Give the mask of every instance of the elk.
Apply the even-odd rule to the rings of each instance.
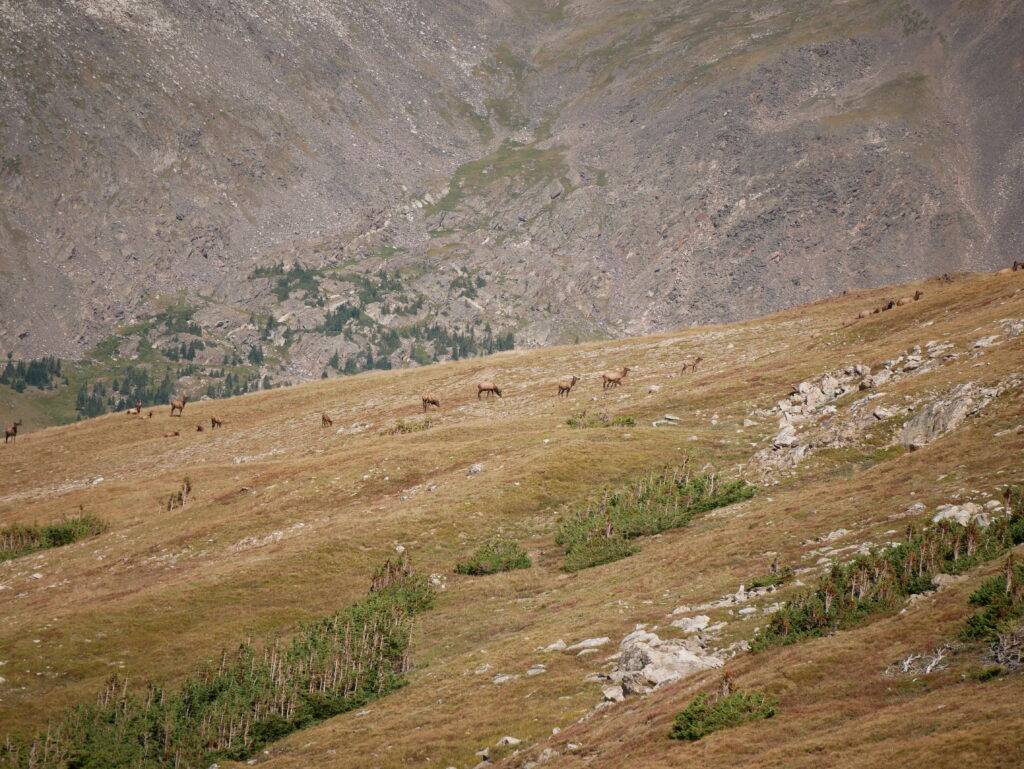
[[[175,417],[175,411],[178,412],[177,416],[182,416],[183,410],[188,400],[188,396],[186,395],[178,399],[172,399],[170,402],[170,409],[171,407],[170,415]]]
[[[440,409],[440,403],[439,399],[436,395],[428,393],[421,395],[421,400],[423,412],[427,412],[429,406],[433,406]]]
[[[180,435],[179,431],[175,431],[162,434],[164,438],[179,437]]]
[[[1012,272],[1020,271],[1024,271],[1024,261],[1019,261],[1015,260],[1012,267]]]
[[[142,404],[143,405],[141,400],[136,400],[134,408],[134,415],[141,415]]]
[[[489,398],[493,394],[503,398],[501,389],[493,382],[489,381],[484,381],[477,384],[478,393],[478,401],[484,393],[487,393]]]
[[[859,312],[856,319],[863,319],[869,317],[875,311],[868,309],[866,309]]]
[[[332,418],[325,413],[322,413],[321,420],[321,424],[322,428],[333,426],[333,422]]]
[[[19,427],[23,424],[21,420],[16,420],[15,422],[5,427],[5,445],[8,441],[15,442]]]
[[[920,300],[924,295],[923,291],[917,290],[912,296],[903,297],[896,301],[897,306],[903,306]]]
[[[564,377],[558,381],[558,396],[568,396],[575,385],[579,382],[579,378],[574,375],[570,375],[572,376]]]
[[[697,367],[704,359],[702,356],[696,355],[698,356],[688,356],[682,360],[682,372],[686,373],[688,368],[691,372],[695,372]]]
[[[154,414],[154,413],[151,409],[149,412],[148,410],[147,417],[148,419],[152,419]]]
[[[212,415],[210,419],[211,425],[211,429],[216,429],[223,426],[224,422],[220,419]]]
[[[624,377],[628,374],[631,369],[628,367],[624,367],[617,371],[607,371],[602,373],[603,389],[608,389],[611,387],[616,387],[620,385]]]
[[[204,428],[202,424],[197,424],[196,427],[196,431],[199,432],[204,432]]]

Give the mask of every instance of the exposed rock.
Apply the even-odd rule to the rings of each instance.
[[[949,394],[928,404],[904,424],[899,436],[899,441],[903,446],[912,450],[920,448],[960,426],[967,417],[980,411],[996,394],[995,390],[988,388],[981,388],[974,383],[965,383],[954,388]]]
[[[721,667],[723,663],[721,659],[706,652],[695,638],[663,640],[656,634],[645,630],[637,630],[625,637],[620,644],[620,656],[614,672],[621,677],[623,691],[632,694],[639,694],[661,685],[704,670]]]
[[[467,476],[474,476],[482,473],[484,469],[484,465],[481,463],[475,463],[469,467],[467,471]]]
[[[596,649],[610,643],[611,639],[607,637],[596,637],[586,639],[565,648],[565,651],[571,652],[575,652],[592,649]]]
[[[602,694],[605,701],[610,702],[620,702],[625,699],[625,695],[623,686],[616,684],[615,684],[602,687]]]
[[[566,642],[562,639],[558,639],[558,640],[554,642],[546,647],[542,650],[546,652],[551,652],[562,651],[566,650],[567,646]]]
[[[679,629],[686,633],[694,633],[703,630],[709,626],[710,622],[710,618],[706,615],[697,615],[697,616],[678,619],[672,622],[671,626]]]
[[[511,736],[505,735],[497,742],[497,746],[502,747],[516,746],[522,743],[521,739]]]

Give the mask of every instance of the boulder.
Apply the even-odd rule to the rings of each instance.
[[[947,395],[928,404],[904,424],[899,436],[900,443],[905,447],[912,450],[920,448],[960,426],[966,418],[980,408],[986,402],[973,383],[958,385]]]
[[[631,693],[642,693],[647,690],[705,670],[722,667],[723,661],[716,656],[706,654],[695,638],[663,640],[655,634],[644,630],[640,630],[627,635],[620,644],[620,656],[615,671],[622,674],[622,689]]]
[[[625,698],[623,686],[615,684],[603,687],[602,694],[605,701],[610,702],[622,702]]]
[[[773,440],[773,446],[776,448],[789,448],[794,447],[800,442],[792,426],[787,425],[777,434]]]

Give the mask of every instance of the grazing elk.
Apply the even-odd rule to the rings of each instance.
[[[178,399],[172,399],[170,402],[170,415],[174,417],[177,410],[179,418],[181,416],[184,408],[188,401],[188,396],[186,395]]]
[[[579,378],[573,374],[572,376],[564,377],[558,381],[558,396],[568,396],[575,385],[579,382]]]
[[[691,372],[695,372],[697,367],[704,359],[703,357],[698,355],[699,356],[689,356],[683,359],[682,364],[682,372],[686,372],[688,368]]]
[[[210,419],[211,425],[211,430],[216,429],[223,426],[224,422],[220,419],[212,415]]]
[[[427,412],[429,406],[433,406],[436,408],[440,409],[440,402],[438,397],[433,394],[423,394],[421,397],[422,408],[424,413]]]
[[[333,426],[333,422],[332,418],[325,413],[322,413],[321,420],[321,427],[325,428]]]
[[[16,421],[5,427],[5,445],[8,441],[15,442],[19,427],[23,424],[21,420],[16,420]]]
[[[477,384],[478,393],[478,401],[484,393],[487,393],[489,398],[493,394],[503,398],[501,389],[493,382],[489,381],[484,381]]]
[[[1024,261],[1019,261],[1015,260],[1012,267],[1012,272],[1020,271],[1024,271]]]
[[[196,429],[197,432],[204,432],[204,428],[202,424],[197,424]]]
[[[608,389],[612,387],[618,387],[631,369],[628,367],[624,367],[617,371],[607,371],[602,373],[603,389]]]

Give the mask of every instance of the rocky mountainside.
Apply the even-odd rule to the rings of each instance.
[[[745,317],[854,288],[1003,263],[1019,256],[1024,237],[1021,136],[1024,118],[1024,3],[1007,1],[966,6],[945,0],[879,1],[488,0],[481,2],[258,0],[214,4],[203,0],[76,0],[60,4],[0,0],[0,266],[7,288],[0,324],[0,350],[24,358],[46,355],[165,362],[191,346],[199,369],[244,364],[253,380],[289,381],[440,360],[499,349],[622,335]]]

